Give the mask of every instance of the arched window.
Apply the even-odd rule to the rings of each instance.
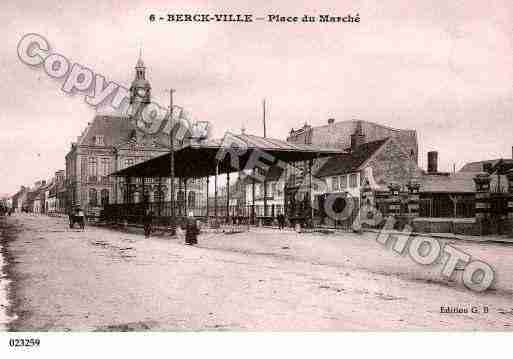
[[[134,192],[133,195],[133,203],[139,203],[140,201],[140,193],[138,192]]]
[[[98,203],[97,190],[93,188],[92,187],[89,191],[89,205],[92,207],[94,207],[98,205]]]
[[[195,206],[195,200],[196,198],[195,193],[194,191],[190,191],[188,194],[188,207],[190,208],[194,208]]]
[[[109,191],[107,189],[103,189],[102,191],[101,189],[101,205],[104,206],[108,205],[109,203]]]

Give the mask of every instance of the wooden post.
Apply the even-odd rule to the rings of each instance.
[[[313,160],[309,160],[308,162],[309,170],[309,200],[310,212],[310,216],[311,226],[313,227],[314,210],[313,207],[312,203],[313,199],[312,180],[312,174]]]
[[[161,216],[163,199],[162,186],[162,177],[159,177],[158,180],[158,192],[159,196],[158,211],[158,217],[160,217]]]
[[[130,185],[129,180],[130,182],[130,178],[131,177],[127,176],[125,178],[125,187],[124,200],[125,208],[129,201],[129,195]]]
[[[215,224],[216,228],[218,224],[218,205],[217,201],[218,193],[218,185],[217,187],[218,179],[219,167],[219,163],[220,162],[216,161],[215,176],[215,181],[214,185],[215,187],[214,198]]]
[[[510,232],[510,236],[513,237],[513,170],[509,170],[511,171],[507,172],[508,186],[509,197],[508,200],[508,217]]]
[[[117,177],[114,177],[114,194],[115,198],[114,200],[114,204],[118,204],[118,193],[119,181],[119,177],[115,176]],[[114,148],[114,172],[117,172],[118,170],[118,152],[117,148]]]
[[[230,178],[230,174],[231,173],[227,172],[226,183],[226,223],[229,223],[230,213],[229,214],[230,195],[230,182],[229,184]]]
[[[183,214],[183,200],[182,202],[183,197],[184,196],[182,196],[178,202],[179,210],[179,216],[182,216]],[[178,178],[178,194],[182,193],[183,195],[182,187],[182,178]]]
[[[206,214],[207,226],[209,222],[209,176],[207,176],[206,181]]]
[[[491,179],[489,174],[484,172],[476,175],[473,179],[475,183],[476,187],[475,202],[475,213],[476,221],[478,228],[479,235],[489,234],[489,220],[490,198],[490,183]]]
[[[252,206],[251,217],[251,221],[254,226],[255,222],[255,183],[254,170],[253,168],[252,185]]]
[[[184,185],[184,208],[185,212],[184,214],[187,218],[188,214],[188,206],[187,199],[188,201],[187,190],[187,183],[188,179],[187,177],[183,179]]]

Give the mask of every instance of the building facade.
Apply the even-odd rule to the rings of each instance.
[[[17,213],[21,212],[25,202],[26,202],[28,191],[29,193],[29,188],[25,186],[21,186],[19,190],[12,196],[12,206],[13,210]]]

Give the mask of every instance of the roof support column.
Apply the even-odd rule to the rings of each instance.
[[[188,216],[188,206],[187,199],[188,201],[187,190],[187,183],[188,179],[187,177],[183,179],[184,187],[184,215],[187,216]]]
[[[209,176],[207,176],[206,179],[206,215],[207,225],[209,222]]]
[[[229,223],[230,215],[229,211],[230,197],[230,174],[231,173],[227,172],[226,183],[226,223]]]
[[[146,210],[148,203],[146,195],[146,188],[145,184],[146,178],[144,177],[142,177],[142,198],[143,206]]]
[[[219,163],[220,162],[216,161],[215,176],[214,186],[215,188],[214,197],[214,201],[215,227],[217,227],[218,223],[218,202],[217,204],[218,190],[217,183],[218,183]]]
[[[310,225],[313,227],[314,210],[313,205],[313,200],[312,181],[312,172],[313,160],[309,160],[308,162],[309,188],[309,196],[310,216]]]
[[[264,221],[265,221],[268,214],[267,205],[267,173],[266,173],[264,178],[263,185],[263,195],[264,213]]]
[[[163,199],[162,186],[162,177],[159,176],[158,181],[158,201],[159,199],[158,206],[158,217],[160,217],[161,216]]]
[[[178,207],[179,211],[178,212],[178,216],[183,216],[183,189],[182,185],[183,183],[182,178],[178,178],[178,194],[182,194],[182,196],[178,198]]]
[[[254,168],[252,171],[252,203],[251,218],[251,222],[254,226],[255,222],[255,185]]]

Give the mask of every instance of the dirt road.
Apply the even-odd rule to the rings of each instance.
[[[14,228],[7,243],[11,265],[13,303],[18,319],[10,325],[18,330],[511,330],[513,315],[513,266],[512,262],[513,246],[462,242],[454,244],[471,255],[490,262],[496,270],[498,278],[495,288],[483,294],[472,292],[460,284],[459,280],[447,281],[440,276],[440,268],[421,266],[392,252],[373,240],[373,234],[356,235],[352,234],[297,234],[291,231],[263,230],[231,235],[208,233],[200,235],[198,247],[183,246],[183,239],[170,239],[163,237],[144,238],[143,234],[122,232],[96,227],[88,227],[85,232],[67,229],[65,220],[60,218],[21,216],[0,220],[0,226]],[[473,306],[479,308],[479,313],[440,313],[440,306],[455,306],[469,309]]]

